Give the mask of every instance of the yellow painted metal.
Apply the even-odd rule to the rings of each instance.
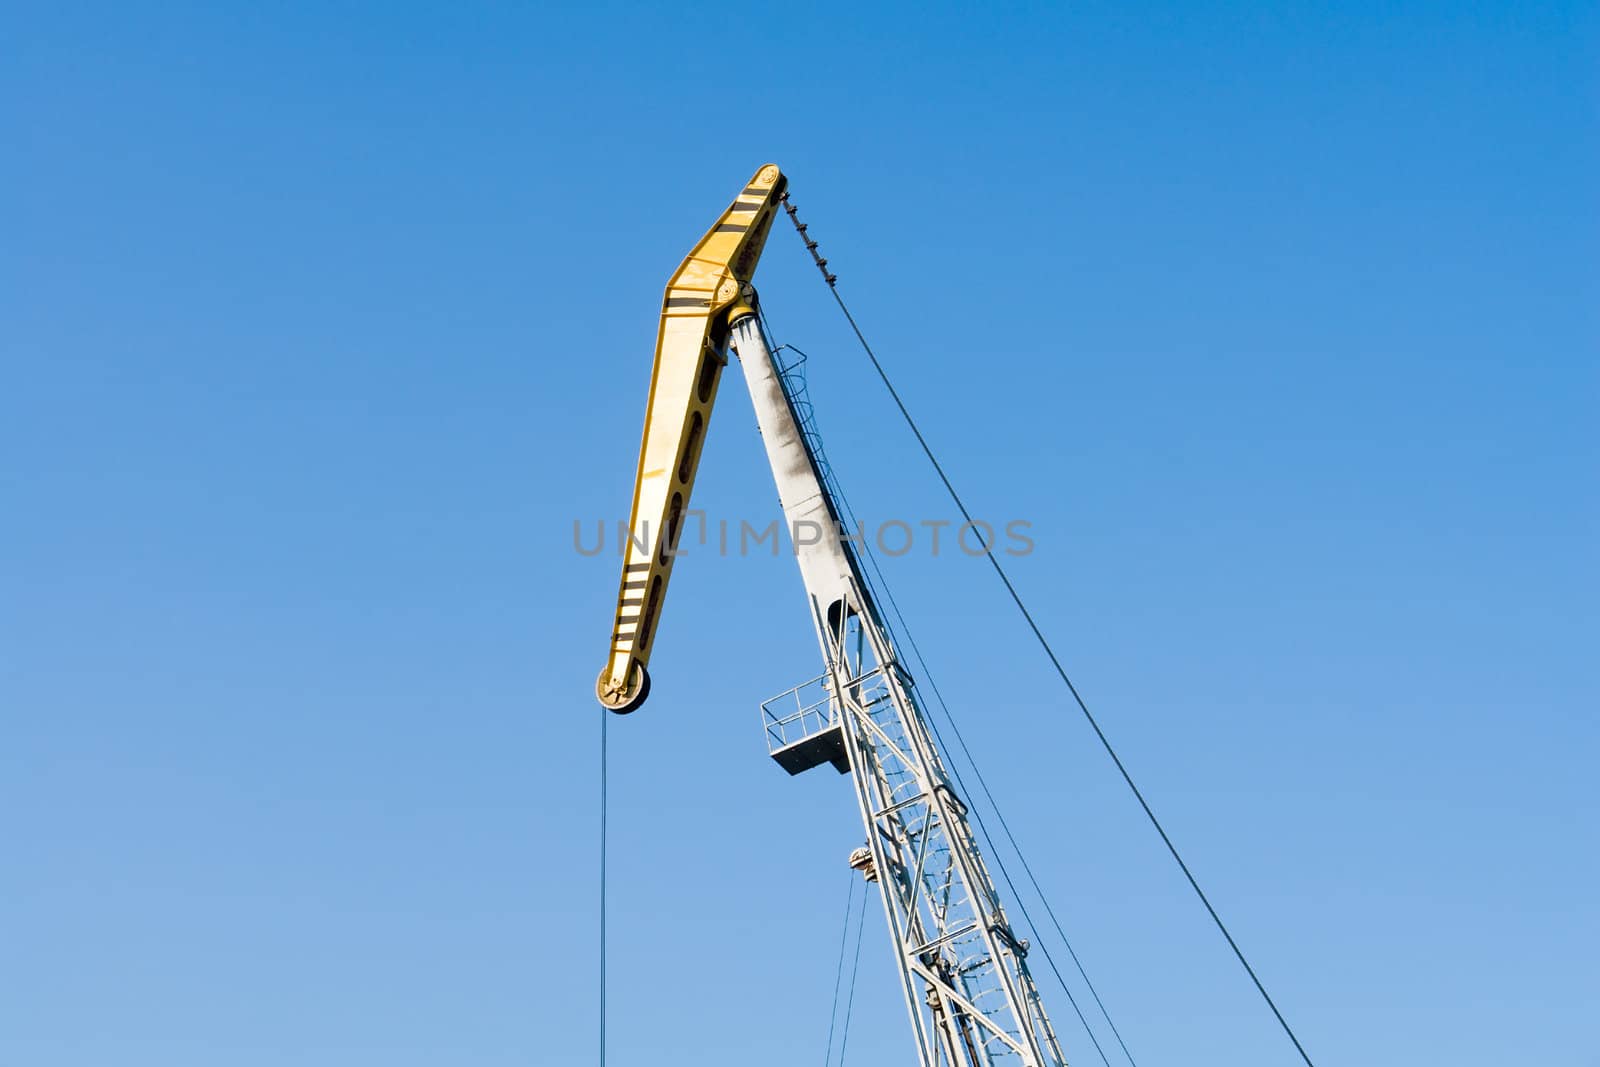
[[[751,280],[787,182],[778,166],[763,165],[673,274],[664,296],[639,459],[608,661],[597,680],[596,693],[603,706],[622,714],[641,705],[649,689],[647,667],[673,565],[672,548],[681,534],[722,369],[729,325],[750,308],[742,289]]]

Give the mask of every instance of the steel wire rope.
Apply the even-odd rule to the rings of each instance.
[[[868,895],[864,890],[862,894],[857,918],[854,956],[847,996],[845,1016],[841,1034],[839,1067],[844,1067],[853,1008],[854,992],[859,965],[862,936]]]
[[[606,970],[607,950],[606,935],[607,883],[608,787],[608,730],[610,711],[601,708],[600,753],[600,814],[599,847],[600,855],[599,878],[600,901],[599,908],[599,1065],[604,1067],[606,1056],[606,1024],[607,990]]]
[[[926,678],[947,720],[960,740],[959,730],[894,599],[880,565],[868,546],[863,554],[878,577],[876,583],[869,581],[869,592],[877,600],[880,590],[899,623],[899,635],[891,631],[891,639],[895,641],[901,633],[917,660],[922,677]],[[1034,921],[1021,894],[1017,891],[1002,853],[989,833],[981,811],[973,807],[970,812],[980,834],[1025,922],[1037,933],[1040,928]],[[1108,1058],[1094,1030],[1052,956],[1048,945],[1041,940],[1039,947],[1070,1005],[1105,1067],[1110,1067]],[[1060,924],[1055,922],[1056,932],[1066,946],[1086,984],[1120,1043],[1121,1039]],[[832,491],[853,525],[857,519],[841,490],[834,484]],[[948,769],[961,793],[970,798],[971,794],[965,785],[958,767],[952,762]],[[940,749],[949,752],[936,721],[928,717],[927,722]],[[982,774],[962,738],[960,747],[975,775],[982,782]],[[1007,825],[986,785],[984,793],[1002,826]],[[1034,888],[1054,921],[1054,915],[1035,880]],[[1029,868],[1007,827],[1011,843],[1025,869]]]
[[[992,545],[985,543],[985,554],[1003,586],[1098,739],[1203,906],[1307,1067],[1314,1067],[1314,1063],[1232,935],[1128,771],[994,553]],[[955,506],[969,525],[973,523],[971,515],[837,289],[837,277],[827,270],[827,260],[819,255],[816,242],[809,237],[786,193],[781,198],[798,234],[824,278],[830,292],[859,343]]]
[[[838,1012],[839,995],[842,982],[844,963],[849,933],[851,912],[853,907],[856,875],[853,870],[848,873],[847,898],[841,935],[833,994],[825,1060],[825,1067],[830,1067]]]

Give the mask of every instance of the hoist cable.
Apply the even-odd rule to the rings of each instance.
[[[918,662],[921,675],[927,680],[947,719],[959,738],[959,731],[949,710],[932,679],[931,673],[890,591],[881,567],[871,549],[863,543],[864,552],[878,578],[877,586],[870,589],[875,597],[880,589],[899,623],[899,627]],[[991,838],[981,813],[974,807],[971,811],[973,819],[1009,890],[1012,898],[1016,901],[1023,919],[1032,928],[1037,929],[1025,902],[1016,890],[1003,856]],[[1092,1027],[1088,1024],[1086,1016],[1055,962],[1048,945],[1041,942],[1039,947],[1075,1014],[1098,1054],[1104,1067],[1110,1067],[1109,1060]],[[1056,922],[1056,930],[1071,955],[1103,1014],[1105,1009],[1060,924]],[[939,747],[948,751],[935,721],[928,717],[927,722]],[[958,769],[953,764],[949,769],[958,787],[963,794],[970,796]],[[832,490],[853,523],[856,521],[847,501],[836,485]],[[961,746],[971,767],[981,782],[982,776],[963,739]],[[984,791],[999,821],[1005,826],[1005,821],[986,786]],[[1013,837],[1011,842],[1026,870],[1027,866]],[[1116,1029],[1106,1014],[1107,1021],[1115,1034]],[[1043,897],[1035,880],[1035,890]],[[1047,912],[1050,907],[1046,901]]]
[[[1005,829],[1013,849],[1031,876],[1031,871],[963,738],[891,593],[874,558],[873,565],[878,571],[881,586],[919,665],[921,676],[926,679],[970,766],[979,781],[997,819]],[[1016,888],[1002,853],[995,844],[980,811],[975,807],[970,810],[976,826],[1025,922],[1036,931],[1040,928],[1033,920],[1026,903]],[[1048,945],[1041,941],[1039,948],[1079,1021],[1105,1067],[1110,1067],[1109,1059],[1098,1037],[1056,963]],[[1131,1064],[1136,1067],[1095,988],[1037,882],[1033,880],[1033,885],[1086,985]],[[931,717],[927,722],[939,747],[948,751],[937,724]],[[959,770],[952,764],[949,769],[960,791],[970,797]]]
[[[607,888],[608,754],[607,738],[610,712],[601,708],[600,756],[599,905],[599,1065],[604,1067],[606,1056],[606,1012],[607,990],[606,969],[607,951],[606,940]]]
[[[1137,1067],[1136,1063],[1042,888],[996,800],[906,622],[875,558],[867,553],[878,575],[885,597],[918,664],[921,676],[925,679],[986,799],[1054,928],[1131,1067]],[[971,813],[1025,921],[1038,930],[1021,895],[1016,889],[1002,854],[991,838],[981,812],[974,808]],[[1105,1066],[1109,1067],[1109,1061],[1098,1039],[1056,965],[1047,945],[1041,943],[1041,950]],[[971,796],[957,768],[952,764],[950,770],[963,794]],[[948,751],[936,722],[929,718],[929,724],[941,749]]]
[[[985,554],[996,574],[1100,742],[1188,882],[1307,1067],[1314,1067],[1313,1062],[1184,860],[1143,794],[1139,789],[994,553],[992,545],[985,543]],[[977,531],[971,515],[839,293],[835,276],[827,270],[827,261],[819,255],[815,241],[808,237],[785,193],[785,208],[828,286],[830,292],[876,372],[960,514]]]
[[[848,873],[847,899],[841,935],[833,994],[833,1001],[830,1013],[830,1021],[824,1067],[830,1067],[838,1012],[839,995],[842,982],[844,964],[848,939],[851,913],[853,909],[856,875],[853,870]]]
[[[899,624],[899,628],[918,663],[920,674],[927,682],[957,738],[969,764],[981,784],[983,777],[965,742],[920,650],[896,602],[874,553],[863,543],[864,554],[878,577],[877,587],[871,589],[875,597],[880,590]],[[973,807],[971,815],[1026,923],[1037,930],[1026,903],[1016,889],[1003,856],[991,838],[981,812]],[[1047,945],[1041,942],[1040,949],[1075,1014],[1105,1067],[1111,1067],[1106,1053],[1075,996],[1063,977]],[[1061,926],[1046,900],[1045,904],[1056,929],[1111,1029],[1121,1044],[1121,1038]],[[983,791],[1024,867],[1031,872],[986,784]],[[928,717],[927,722],[940,749],[948,751],[936,722]],[[960,791],[970,797],[959,770],[953,763],[949,769]],[[854,515],[842,494],[835,488],[834,492],[854,523]],[[1035,879],[1033,887],[1043,901],[1043,894]]]
[[[1040,885],[995,799],[962,734],[931,675],[928,682],[949,724],[961,750],[972,769],[982,791],[1036,894],[1043,905],[1050,920],[1107,1024],[1122,1050],[1131,1067],[1138,1066],[1072,945]],[[1021,901],[1021,895],[1016,892],[1005,865],[1001,862],[1001,871],[1014,897],[1018,899],[1024,916],[1031,925],[1032,921]],[[1054,961],[1046,948],[1045,957],[1055,971]],[[988,835],[980,817],[978,822],[987,840]],[[1057,979],[1061,979],[1060,972],[1056,971]],[[1105,1055],[1102,1049],[1101,1056],[1104,1061]],[[1095,1040],[1097,1051],[1100,1044]],[[998,854],[998,849],[990,848]]]
[[[857,545],[873,574],[861,573],[868,591],[876,602],[887,603],[897,626],[885,619],[882,624],[896,642],[902,634],[917,662],[920,676],[925,678],[1010,842],[1038,894],[1080,974],[1132,1067],[1136,1064],[1058,919],[1053,912],[971,753],[892,592],[882,568],[869,543],[863,538]],[[862,527],[824,453],[819,431],[809,423],[804,430],[811,440],[809,447],[830,495],[852,527]],[[1029,928],[1039,930],[1015,886],[1004,857],[992,839],[980,811],[975,808],[971,811],[974,823]],[[1046,943],[1041,941],[1039,947],[1104,1066],[1110,1067],[1109,1058],[1072,991],[1064,979]],[[806,354],[791,344],[772,345],[773,331],[766,314],[758,305],[758,312],[772,352],[790,349],[804,360]],[[940,750],[949,751],[934,719],[925,719]],[[962,794],[970,796],[957,766],[948,768]],[[799,386],[792,386],[785,378],[784,388],[794,406]]]
[[[857,918],[854,957],[846,1001],[846,1010],[841,1034],[839,1067],[844,1067],[851,1019],[853,1012],[854,992],[859,963],[868,893],[863,892]]]

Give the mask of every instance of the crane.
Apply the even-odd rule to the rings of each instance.
[[[856,547],[847,537],[792,537],[823,666],[820,675],[761,705],[770,756],[791,776],[826,765],[851,778],[866,838],[848,863],[879,890],[920,1067],[1064,1067],[1066,1060],[1026,961],[1029,944],[1014,931],[968,820],[968,809],[942,759],[917,693],[866,580]],[[633,713],[650,695],[648,664],[723,369],[731,356],[740,361],[789,530],[841,532],[840,509],[797,410],[793,386],[764,329],[752,278],[775,216],[787,200],[787,180],[776,164],[761,166],[670,277],[663,299],[608,659],[596,682],[597,699],[611,713]]]

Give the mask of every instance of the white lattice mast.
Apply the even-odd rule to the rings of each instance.
[[[762,705],[771,754],[791,775],[827,762],[852,776],[867,840],[850,863],[878,885],[922,1067],[1060,1067],[1066,1062],[1025,962],[1028,945],[1013,933],[967,820],[967,808],[951,782],[854,552],[840,535],[839,509],[830,494],[819,461],[795,411],[795,403],[755,314],[745,314],[731,323],[730,345],[741,361],[789,529],[806,533],[792,538],[826,669],[821,676]]]

